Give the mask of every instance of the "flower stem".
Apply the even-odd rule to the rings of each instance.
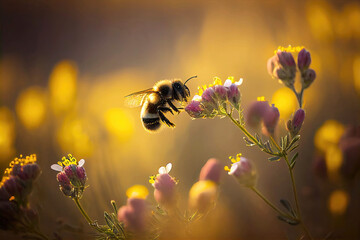
[[[250,189],[254,192],[267,204],[274,210],[282,216],[285,216],[289,218],[293,218],[293,217],[285,213],[279,209],[264,196],[256,187],[250,187]]]
[[[79,201],[79,198],[75,198],[73,199],[80,211],[85,218],[89,224],[90,225],[92,225],[93,222],[92,221],[85,211],[81,205]]]
[[[239,127],[242,132],[248,137],[257,145],[262,148],[261,144],[257,141],[257,139],[248,132],[239,122],[232,117],[232,115],[227,113],[227,115],[235,125]]]
[[[297,217],[305,233],[308,237],[308,238],[312,240],[313,239],[309,231],[305,225],[302,219],[302,218],[299,205],[298,196],[294,177],[293,170],[290,165],[287,155],[285,153],[284,158],[288,167],[292,184],[293,193],[295,202],[296,208]]]

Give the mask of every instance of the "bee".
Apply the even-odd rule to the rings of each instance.
[[[170,112],[172,115],[174,110],[177,114],[184,108],[179,108],[174,105],[175,101],[182,102],[180,103],[186,102],[190,96],[190,91],[186,84],[189,80],[198,77],[194,76],[186,80],[184,84],[180,79],[168,80],[162,80],[158,82],[151,88],[141,91],[133,93],[129,95],[125,96],[125,104],[131,107],[137,107],[142,106],[140,116],[144,129],[150,132],[154,132],[160,128],[162,123],[166,124],[169,128],[174,128],[175,124],[170,121],[165,115],[165,113]]]

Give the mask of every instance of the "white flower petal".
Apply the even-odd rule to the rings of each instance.
[[[235,85],[240,86],[243,82],[243,78],[240,78],[239,81],[235,82]]]
[[[172,168],[172,164],[170,163],[169,162],[166,166],[166,173],[169,173],[170,172]]]
[[[198,95],[195,95],[192,100],[195,101],[201,101],[202,99],[202,97]]]
[[[81,167],[84,165],[85,161],[86,160],[82,159],[78,162],[78,166]]]
[[[162,166],[163,167],[160,167],[158,171],[160,175],[161,174],[165,174],[166,172],[166,168]]]
[[[224,82],[223,86],[226,87],[230,87],[230,86],[232,83],[233,82],[229,79],[228,79]]]
[[[61,172],[63,169],[63,167],[57,164],[52,164],[51,167],[51,169],[57,171]]]

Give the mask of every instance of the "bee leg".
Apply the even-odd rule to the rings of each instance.
[[[175,112],[180,113],[180,112],[176,106],[169,100],[167,100],[168,105],[172,108]]]
[[[175,123],[174,125],[171,121],[170,123],[170,120],[165,117],[164,113],[160,110],[158,110],[158,113],[161,121],[165,123],[168,127],[172,128],[175,127]]]
[[[170,108],[166,107],[159,107],[158,110],[162,111],[164,113],[169,112],[173,115],[175,114],[173,112]]]

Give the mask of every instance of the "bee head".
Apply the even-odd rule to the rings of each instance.
[[[190,91],[186,84],[190,79],[195,78],[198,76],[193,76],[185,81],[185,83],[183,83],[179,80],[174,80],[172,84],[173,88],[173,95],[175,100],[180,101],[187,101],[188,97],[190,97]]]

